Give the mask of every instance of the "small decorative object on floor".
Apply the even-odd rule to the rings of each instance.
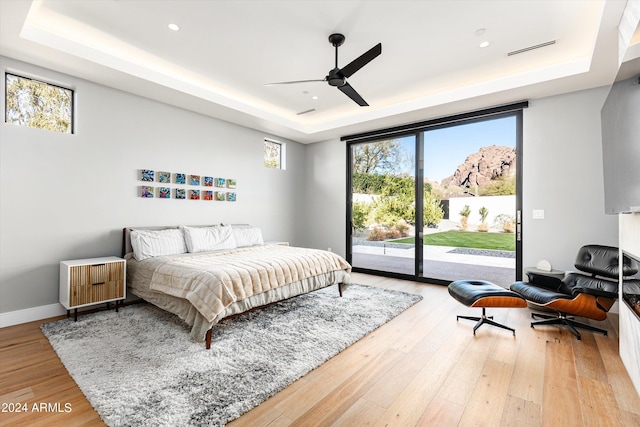
[[[110,426],[180,426],[193,425],[222,426],[256,406],[422,299],[419,295],[360,285],[350,285],[341,298],[332,286],[223,320],[216,326],[212,348],[207,351],[202,344],[191,340],[187,326],[177,317],[146,303],[122,307],[118,316],[102,312],[83,316],[76,322],[60,321],[43,324],[42,329],[65,366],[105,423]]]

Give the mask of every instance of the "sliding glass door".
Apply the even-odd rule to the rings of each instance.
[[[347,193],[348,237],[347,257],[356,271],[442,283],[471,278],[488,280],[506,287],[519,277],[521,237],[520,220],[520,183],[521,111],[510,112],[435,123],[406,132],[396,132],[392,138],[362,138],[348,143]]]
[[[351,209],[351,243],[352,265],[357,268],[413,275],[415,270],[415,254],[414,245],[406,243],[413,238],[415,231],[415,160],[416,140],[414,135],[392,139],[378,140],[350,145]]]
[[[431,128],[423,132],[424,154],[424,178],[425,188],[423,206],[425,227],[423,231],[423,276],[448,281],[472,278],[482,279],[507,287],[515,280],[516,254],[516,218],[517,148],[516,115],[499,118]]]

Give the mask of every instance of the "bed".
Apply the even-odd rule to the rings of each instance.
[[[127,284],[132,294],[178,316],[191,327],[190,337],[199,342],[205,341],[207,350],[211,345],[213,328],[222,318],[336,284],[341,297],[344,288],[350,284],[351,266],[340,256],[332,252],[314,249],[293,247],[283,243],[264,243],[260,229],[246,225],[212,225],[208,226],[175,226],[129,227],[123,229],[122,253],[127,263]]]

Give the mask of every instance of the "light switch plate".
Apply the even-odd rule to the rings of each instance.
[[[544,219],[544,210],[533,210],[532,215],[533,219]]]

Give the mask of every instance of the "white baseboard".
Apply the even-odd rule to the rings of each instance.
[[[44,306],[34,307],[26,309],[3,313],[0,313],[0,328],[2,328],[19,324],[45,319],[66,314],[66,311],[62,305],[58,303]]]

